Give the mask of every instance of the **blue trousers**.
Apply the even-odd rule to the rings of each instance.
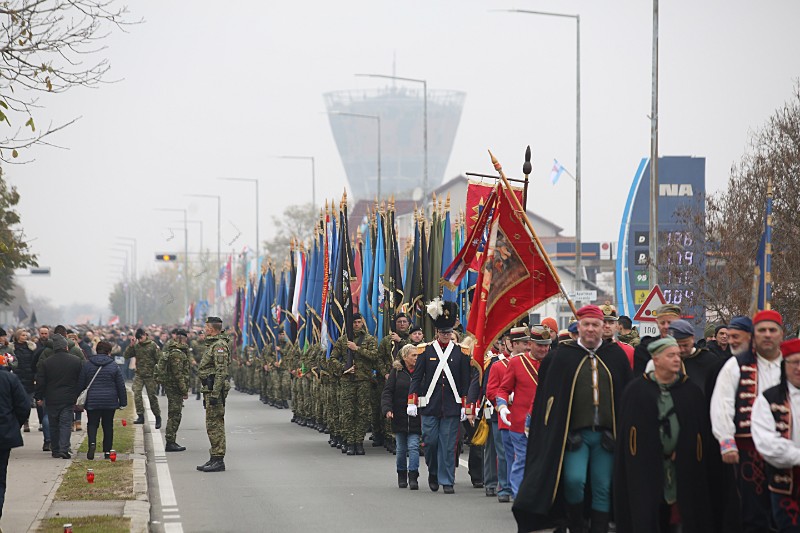
[[[425,445],[425,458],[428,469],[429,475],[437,475],[438,484],[454,486],[456,449],[459,420],[459,416],[437,418],[433,416],[422,416],[422,428]]]
[[[590,475],[590,484],[592,496],[592,509],[601,512],[609,512],[611,487],[614,459],[614,454],[606,450],[601,446],[603,432],[586,429],[580,430],[583,441],[578,450],[565,452],[562,474],[564,482],[564,495],[568,504],[573,505],[584,501],[585,488],[587,479],[587,468]]]
[[[497,467],[496,467],[498,483],[497,490],[497,495],[511,495],[511,487],[509,481],[507,459],[504,445],[502,435],[505,431],[498,430],[498,420],[492,420],[491,436],[493,440],[497,457]]]
[[[395,432],[396,452],[396,468],[398,472],[403,471],[419,471],[419,447],[420,435],[406,432]],[[408,453],[408,461],[406,462],[406,456]]]
[[[507,430],[502,431],[504,444],[506,453],[506,461],[508,465],[508,477],[510,484],[513,498],[516,498],[520,486],[524,475],[526,459],[527,439],[525,434]]]

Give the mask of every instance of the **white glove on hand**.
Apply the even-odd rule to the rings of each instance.
[[[460,416],[460,421],[462,422],[466,420],[466,410],[463,406],[461,409]]]
[[[511,423],[508,418],[510,411],[507,406],[503,405],[499,408],[499,415],[503,422],[504,423],[510,427]]]
[[[417,406],[414,404],[409,404],[407,407],[407,415],[412,417],[416,417],[417,415]]]

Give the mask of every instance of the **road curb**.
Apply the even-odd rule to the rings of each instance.
[[[123,516],[128,517],[131,521],[130,531],[136,533],[145,533],[149,530],[150,514],[149,488],[146,467],[146,454],[144,442],[144,425],[135,425],[134,445],[132,457],[133,461],[133,478],[134,500],[126,501],[124,509]]]
[[[49,493],[45,501],[41,507],[31,527],[31,531],[37,531],[41,526],[42,521],[46,518],[52,506],[56,493],[63,481],[63,477],[65,472],[72,463],[72,460],[68,460],[64,465]],[[75,444],[71,438],[70,448],[77,450],[79,448],[86,436],[86,432],[82,430],[76,443]],[[76,431],[72,433],[75,435]]]

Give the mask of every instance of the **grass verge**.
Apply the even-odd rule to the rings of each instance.
[[[84,533],[128,533],[130,530],[130,519],[125,517],[103,516],[86,516],[73,518],[67,517],[63,517],[51,518],[43,521],[39,529],[39,533],[63,533],[63,524],[72,523],[73,531]]]
[[[93,461],[74,459],[72,463],[65,472],[62,482],[57,491],[55,499],[63,501],[82,500],[134,500],[133,481],[133,460],[118,460],[114,462],[107,460],[97,460]],[[95,476],[95,481],[91,484],[86,481],[86,473],[89,468],[93,469]]]
[[[136,418],[132,395],[129,391],[128,394],[128,405],[123,409],[115,413],[113,448],[118,454],[129,454],[133,453],[135,430],[133,422]],[[103,452],[102,448],[103,434],[102,425],[98,428],[97,441],[97,453],[101,458]],[[88,438],[85,438],[78,449],[79,452],[86,453],[88,450]],[[84,427],[84,431],[87,431],[86,425],[87,421],[87,417],[83,416]],[[127,422],[127,426],[122,426],[121,422],[124,418]]]

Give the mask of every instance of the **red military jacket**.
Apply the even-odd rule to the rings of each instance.
[[[506,401],[510,410],[509,419],[511,426],[507,427],[503,421],[499,420],[499,427],[507,428],[514,432],[523,433],[525,429],[526,416],[531,413],[532,407],[538,384],[538,373],[540,362],[528,353],[525,353],[512,358],[506,370],[501,384],[496,394],[497,398]],[[513,402],[509,399],[513,392]]]

